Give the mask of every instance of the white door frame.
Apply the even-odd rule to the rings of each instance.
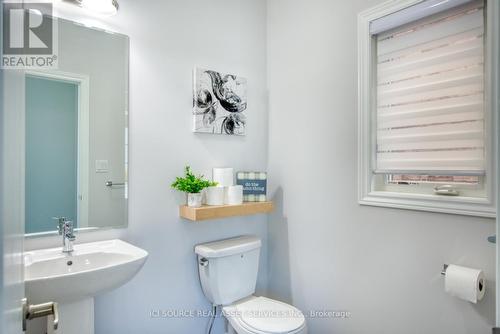
[[[72,83],[77,85],[78,89],[78,136],[77,179],[77,216],[78,228],[83,228],[88,227],[89,195],[89,144],[90,136],[89,113],[90,95],[89,91],[90,85],[90,79],[88,75],[52,70],[45,70],[41,71],[31,70],[27,70],[25,75],[45,79]],[[51,230],[50,232],[30,233],[29,236],[52,234]]]
[[[0,144],[0,154],[2,163],[0,167],[0,195],[0,219],[2,226],[2,239],[0,243],[0,262],[2,262],[3,271],[0,284],[0,306],[2,313],[0,321],[0,332],[11,333],[22,333],[21,316],[22,300],[25,296],[24,283],[23,248],[25,226],[24,221],[24,153],[25,142],[24,131],[24,88],[25,84],[23,71],[3,71],[0,75],[3,80],[2,99],[0,107],[0,131],[1,135]]]

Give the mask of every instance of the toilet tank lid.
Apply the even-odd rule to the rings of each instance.
[[[206,258],[215,258],[229,256],[250,251],[261,247],[261,241],[259,237],[253,236],[243,236],[239,237],[207,243],[201,244],[195,246],[195,253]]]

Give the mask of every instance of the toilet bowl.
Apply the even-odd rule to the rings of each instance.
[[[257,279],[261,240],[254,236],[243,236],[234,238],[201,244],[194,247],[197,255],[200,281],[204,294],[213,305],[222,306],[222,311],[227,323],[227,334],[307,334],[307,329],[304,315],[296,308],[291,305],[265,297],[254,296]]]
[[[228,334],[275,334],[279,333],[296,334],[307,334],[304,315],[296,308],[288,304],[264,297],[258,297],[252,296],[243,300],[224,307],[222,312],[228,323]]]

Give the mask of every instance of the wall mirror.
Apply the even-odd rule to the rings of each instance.
[[[25,71],[25,232],[27,236],[39,236],[57,233],[57,217],[64,217],[74,222],[76,231],[127,226],[127,203],[128,193],[127,179],[128,151],[128,92],[129,38],[124,35],[87,27],[71,21],[55,18],[48,19],[57,20],[58,30],[58,69]]]

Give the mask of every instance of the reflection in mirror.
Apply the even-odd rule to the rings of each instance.
[[[57,232],[57,217],[63,217],[74,222],[74,226],[79,230],[127,226],[127,214],[128,66],[129,40],[127,36],[96,29],[89,28],[73,22],[57,19],[58,29],[58,70],[48,70],[26,71],[25,78],[25,230],[28,235],[40,235]]]

